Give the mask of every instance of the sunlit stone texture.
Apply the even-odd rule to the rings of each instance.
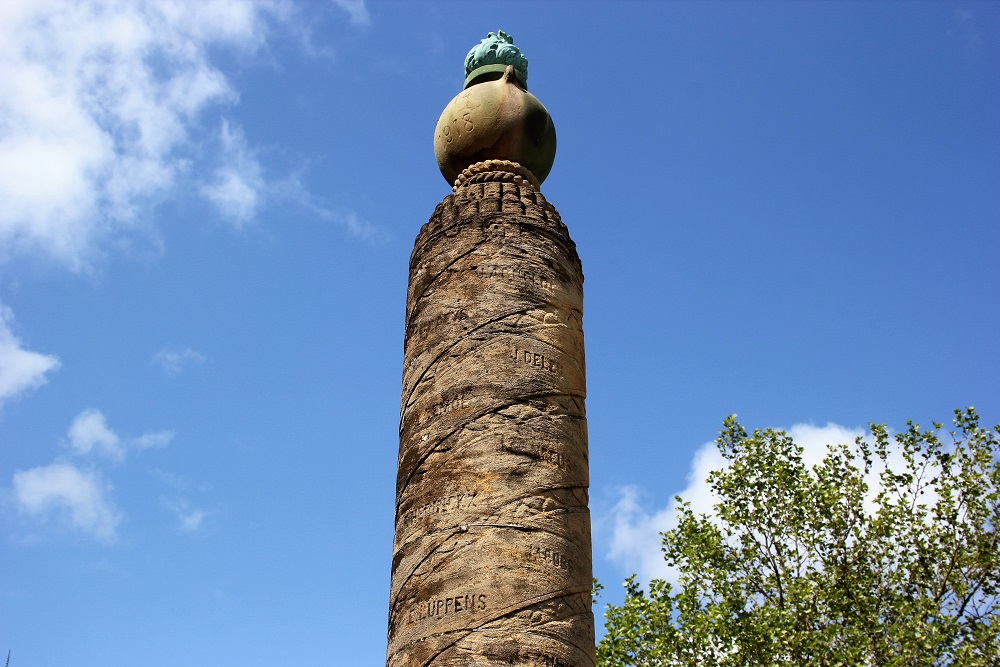
[[[527,62],[508,34],[491,32],[466,58],[466,87],[443,111],[435,132],[435,153],[443,175],[454,187],[419,233],[410,261],[388,640],[387,667],[594,667],[594,627],[591,599],[592,577],[582,301],[583,276],[577,251],[559,215],[537,190],[555,160],[555,129],[544,106],[526,91]]]
[[[556,210],[531,185],[503,181],[465,183],[439,205],[418,236],[411,259],[407,306],[394,550],[387,666],[594,666],[594,629],[590,595],[592,579],[582,306],[582,270],[575,247]]]

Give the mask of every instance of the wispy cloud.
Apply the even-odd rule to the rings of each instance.
[[[247,144],[244,134],[238,127],[231,126],[228,121],[223,121],[220,132],[219,141],[221,148],[219,155],[221,164],[216,168],[210,182],[202,186],[200,191],[218,210],[222,216],[228,219],[237,227],[241,227],[254,218],[262,202],[265,186],[260,164]]]
[[[137,211],[147,202],[165,194],[188,165],[185,151],[195,119],[209,105],[235,100],[235,93],[222,73],[210,62],[209,49],[218,43],[253,48],[263,42],[265,3],[243,2],[172,3],[151,1],[64,2],[57,0],[3,3],[0,15],[0,116],[5,118],[0,148],[0,244],[10,252],[39,249],[76,269],[85,268],[96,245],[109,235],[122,234],[141,226]]]
[[[220,46],[247,52],[262,49],[276,24],[308,28],[308,15],[290,3],[263,0],[176,2],[165,0],[15,0],[0,3],[0,202],[0,262],[24,253],[49,257],[76,271],[85,271],[109,247],[127,247],[137,238],[156,240],[155,217],[150,215],[151,205],[173,194],[179,186],[191,184],[238,228],[252,220],[266,200],[266,184],[260,162],[238,125],[222,118],[222,112],[238,102],[238,91],[219,67],[215,55]],[[219,149],[210,154],[220,162],[202,179],[204,135],[205,114],[216,110]],[[355,25],[366,25],[371,19],[363,1],[336,0]],[[347,220],[348,230],[362,226]]]
[[[167,446],[173,439],[175,432],[171,430],[161,430],[163,431],[147,432],[131,440],[130,445],[138,449],[158,449]]]
[[[170,501],[163,501],[163,504],[173,513],[177,520],[177,531],[188,534],[196,532],[202,528],[204,521],[209,514],[209,512],[201,508],[193,507],[189,501],[185,499]]]
[[[342,227],[352,235],[360,239],[372,242],[382,242],[388,238],[384,230],[368,222],[361,219],[353,212],[334,209],[312,194],[302,183],[298,175],[293,175],[271,184],[270,189],[275,198],[286,200],[298,205],[323,221],[335,224]]]
[[[72,421],[67,433],[68,443],[76,454],[84,456],[94,453],[103,454],[117,460],[124,458],[125,449],[119,437],[108,428],[105,417],[100,411],[93,409],[87,409],[78,414]]]
[[[621,566],[624,571],[637,574],[642,581],[658,578],[676,582],[676,575],[667,565],[663,558],[660,534],[677,526],[676,501],[672,500],[663,509],[650,508],[639,487],[630,486],[620,490],[618,499],[605,522],[610,524],[610,542],[608,546],[607,557]],[[693,457],[687,478],[687,487],[676,494],[691,504],[693,512],[711,516],[716,499],[706,481],[710,471],[723,469],[727,464],[713,441],[701,446]],[[797,424],[785,430],[803,450],[803,462],[808,468],[820,464],[827,452],[827,445],[852,442],[865,434],[865,430],[849,428],[830,423],[824,426]]]
[[[174,431],[162,431],[148,432],[136,437],[122,438],[108,427],[104,414],[97,409],[85,409],[76,416],[71,423],[67,433],[67,442],[73,453],[79,456],[100,455],[117,462],[123,461],[129,449],[144,449],[165,447],[173,439]]]
[[[333,4],[339,7],[348,13],[351,21],[354,25],[361,26],[369,25],[371,21],[371,17],[366,7],[364,0],[333,0]]]
[[[975,58],[981,54],[984,46],[984,40],[979,19],[973,10],[966,8],[957,8],[954,12],[952,24],[947,34],[959,43],[968,57]]]
[[[67,522],[71,527],[88,534],[105,543],[113,543],[117,536],[117,528],[121,520],[121,513],[110,498],[111,488],[96,471],[85,471],[70,463],[58,462],[49,465],[16,472],[13,479],[15,501],[21,511],[37,519]]]
[[[205,510],[189,499],[192,495],[201,496],[211,492],[211,485],[203,483],[196,483],[192,479],[159,469],[150,469],[150,474],[170,490],[170,496],[161,497],[160,504],[172,514],[176,521],[176,529],[182,533],[193,533],[202,529],[206,519],[218,510]]]
[[[206,515],[205,511],[200,509],[196,509],[181,516],[180,531],[187,533],[193,532],[199,529]]]
[[[74,456],[91,460],[86,465],[64,460],[57,460],[50,464],[16,472],[13,478],[13,494],[16,506],[25,514],[43,523],[55,522],[61,526],[67,525],[90,535],[105,543],[113,543],[117,536],[117,529],[123,514],[111,499],[111,487],[97,466],[97,459],[107,459],[121,464],[129,451],[165,447],[174,437],[173,431],[150,431],[136,437],[122,437],[110,428],[103,413],[95,409],[87,409],[80,412],[72,421],[67,431],[65,445]],[[188,524],[196,527],[202,519],[190,513],[184,517]]]
[[[293,6],[267,0],[176,2],[161,0],[97,0],[69,3],[57,0],[0,3],[0,173],[0,256],[39,251],[77,270],[84,270],[109,240],[149,230],[148,205],[168,195],[197,160],[203,112],[237,102],[238,93],[213,60],[213,50],[220,45],[251,52],[263,46],[274,22],[299,20]],[[221,121],[222,162],[202,190],[228,219],[243,225],[257,211],[262,183],[260,167],[241,132],[233,124]],[[363,2],[339,2],[356,24],[370,20]]]
[[[200,194],[212,204],[222,217],[239,229],[251,222],[263,208],[272,203],[290,203],[301,207],[320,220],[338,225],[351,235],[366,241],[378,242],[387,238],[384,231],[360,218],[355,212],[335,209],[310,192],[303,184],[298,174],[293,174],[277,179],[269,180],[264,177],[262,165],[239,127],[224,120],[218,136],[218,164],[212,173],[211,179],[199,189]]]
[[[185,368],[192,364],[199,364],[205,362],[205,357],[200,353],[190,348],[186,348],[182,350],[163,349],[157,352],[153,357],[152,362],[157,365],[169,376],[174,377],[182,373]]]
[[[59,368],[60,363],[57,357],[24,349],[22,342],[12,333],[13,315],[10,309],[0,303],[0,410],[7,401],[42,385],[47,381],[47,374]]]

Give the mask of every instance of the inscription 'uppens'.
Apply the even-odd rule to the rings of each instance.
[[[412,624],[424,621],[430,618],[439,619],[446,616],[461,613],[473,613],[486,610],[487,595],[473,593],[429,600],[425,603],[421,603],[410,609],[407,623]]]

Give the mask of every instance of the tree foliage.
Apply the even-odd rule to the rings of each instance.
[[[626,596],[623,605],[606,607],[606,634],[597,648],[601,667],[694,666],[981,666],[1000,666],[1000,560],[996,530],[1000,508],[1000,427],[980,429],[977,413],[971,408],[956,413],[950,438],[937,423],[931,431],[909,421],[907,431],[892,435],[884,425],[871,425],[871,438],[829,447],[823,462],[811,468],[803,463],[803,449],[783,432],[767,429],[749,434],[730,416],[716,443],[729,465],[707,479],[717,501],[714,516],[698,515],[680,497],[678,525],[662,536],[665,560],[678,574],[677,585],[654,579],[646,592],[632,577],[625,582]]]

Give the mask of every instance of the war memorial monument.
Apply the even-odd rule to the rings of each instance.
[[[539,190],[555,159],[556,137],[551,117],[539,100],[527,91],[527,61],[507,34],[491,33],[467,55],[465,88],[447,105],[437,124],[433,145],[440,170],[453,189],[418,233],[411,257],[407,298],[395,519],[386,667],[593,667],[595,663],[587,435],[581,264],[565,224]]]

